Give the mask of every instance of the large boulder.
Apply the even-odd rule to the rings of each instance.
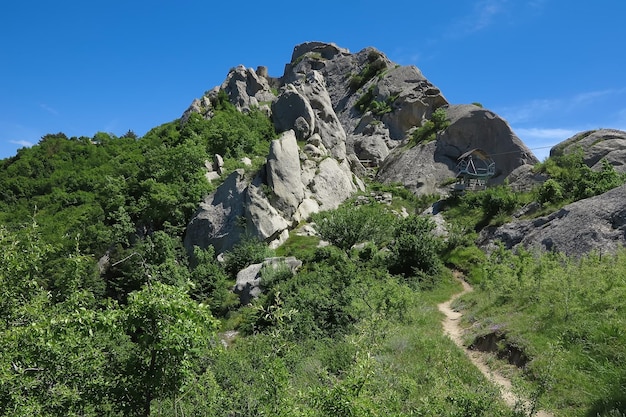
[[[294,132],[291,130],[284,133],[280,139],[272,141],[266,165],[267,175],[267,182],[273,193],[273,205],[287,217],[291,217],[295,212],[302,201],[304,197],[304,186],[302,182],[299,152],[298,146]]]
[[[598,130],[592,130],[579,133],[553,147],[550,152],[551,157],[567,154],[580,150],[583,152],[583,157],[586,164],[593,169],[601,169],[602,159],[606,159],[619,172],[626,172],[626,132],[620,130],[608,129],[600,129]]]
[[[441,91],[426,79],[418,68],[411,66],[400,66],[387,71],[374,87],[374,99],[380,102],[388,100],[393,100],[392,104],[394,111],[386,114],[382,118],[383,123],[388,127],[391,139],[400,140],[405,138],[408,130],[413,127],[421,125],[425,119],[429,118],[434,110],[448,104]]]
[[[513,132],[507,122],[492,112],[475,105],[456,105],[445,108],[450,125],[442,132],[437,135],[436,141],[411,147],[399,147],[393,150],[381,166],[377,176],[378,180],[385,183],[396,182],[403,183],[416,194],[446,193],[446,184],[456,176],[457,159],[467,151],[477,148],[484,149],[493,159],[496,166],[496,175],[491,179],[492,183],[503,182],[505,178],[520,166],[536,164],[538,161],[532,153]]]
[[[561,252],[568,256],[579,257],[595,250],[601,253],[611,253],[626,244],[626,184],[597,196],[572,203],[549,215],[532,220],[518,220],[496,228],[488,228],[481,233],[480,244],[487,249],[496,241],[501,241],[508,248],[522,247]]]
[[[268,191],[263,185],[261,176],[257,176],[253,182],[248,187],[245,197],[245,213],[248,232],[256,236],[265,241],[270,242],[275,239],[279,238],[282,232],[290,227],[290,224],[270,202],[271,196],[266,195]]]
[[[293,130],[296,134],[298,140],[303,140],[309,137],[314,131],[316,118],[310,103],[305,96],[298,91],[294,85],[288,84],[284,89],[277,99],[272,105],[272,112],[275,129],[279,132]]]
[[[281,267],[287,267],[293,275],[302,265],[303,262],[294,257],[274,257],[265,259],[262,263],[252,264],[237,273],[236,283],[232,291],[239,296],[241,305],[247,305],[262,294],[262,281],[261,272],[263,268],[270,268],[277,269]]]
[[[310,190],[312,193],[312,198],[317,201],[321,210],[329,210],[337,208],[339,205],[357,191],[357,188],[353,181],[352,174],[350,170],[349,164],[346,159],[341,163],[334,159],[330,158],[326,158],[319,164],[317,173],[314,177],[309,185]]]
[[[244,170],[237,170],[230,174],[218,189],[203,200],[187,227],[184,242],[185,247],[189,253],[193,253],[193,247],[198,246],[202,248],[213,246],[216,253],[221,253],[230,249],[240,240],[244,232],[244,228],[241,220],[245,215],[244,204],[247,185]]]

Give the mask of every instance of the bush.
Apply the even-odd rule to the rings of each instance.
[[[265,243],[254,237],[246,237],[229,251],[226,252],[225,256],[224,269],[231,277],[235,277],[238,272],[248,266],[253,264],[262,262],[266,258],[272,256],[273,252]]]
[[[392,226],[397,218],[376,202],[368,205],[357,206],[346,204],[335,210],[316,214],[311,218],[316,224],[316,229],[320,234],[321,238],[344,250],[348,250],[355,244],[367,241],[377,244],[381,244],[391,237]]]
[[[450,123],[447,119],[447,115],[444,108],[439,108],[432,113],[430,120],[427,120],[411,134],[410,142],[411,146],[414,146],[421,143],[427,143],[436,140],[436,135],[447,128]]]
[[[420,272],[429,276],[435,276],[440,272],[441,264],[438,254],[441,245],[439,239],[432,234],[435,224],[428,218],[416,215],[412,215],[400,221],[398,226],[395,231],[395,238],[393,242],[390,246],[389,267],[390,272],[396,274],[401,274],[407,277],[418,275]]]

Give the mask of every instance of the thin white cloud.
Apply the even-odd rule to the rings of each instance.
[[[518,136],[524,140],[526,139],[530,140],[546,142],[547,141],[557,141],[557,143],[571,137],[581,131],[579,130],[559,128],[520,128],[514,130]]]
[[[10,140],[9,142],[13,144],[19,145],[23,147],[30,147],[34,145],[34,143],[24,140]]]
[[[607,97],[619,95],[626,94],[626,88],[619,89],[610,89],[587,92],[581,93],[573,97],[571,101],[572,105],[586,105],[594,102],[600,99]]]
[[[577,94],[573,96],[547,99],[537,99],[515,106],[509,106],[499,109],[499,114],[511,124],[517,124],[531,121],[536,118],[538,114],[544,114],[557,113],[564,114],[593,104],[601,100],[605,100],[618,95],[626,94],[626,87],[619,89],[611,89],[583,92]]]
[[[498,16],[506,12],[506,7],[510,0],[481,0],[475,4],[471,12],[459,20],[453,23],[448,32],[453,37],[460,37],[484,30],[495,22],[497,17]]]
[[[526,122],[535,118],[537,114],[545,114],[563,108],[563,102],[559,99],[536,99],[517,106],[504,107],[499,110],[499,112],[503,118],[507,120],[510,124]]]
[[[49,113],[54,115],[58,115],[59,114],[57,110],[51,107],[44,103],[41,103],[40,106],[42,109]]]
[[[526,145],[540,161],[549,156],[550,150],[554,146],[580,132],[580,130],[561,128],[541,128],[537,127],[533,128],[518,128],[512,127],[512,129],[516,134]]]

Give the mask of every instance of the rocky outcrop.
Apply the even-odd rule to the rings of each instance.
[[[235,170],[216,191],[204,199],[187,227],[184,243],[188,251],[192,254],[194,245],[205,248],[211,245],[215,248],[216,253],[220,253],[231,248],[234,244],[238,242],[245,231],[242,223],[245,213],[245,195],[248,184],[243,170]]]
[[[523,165],[534,164],[538,162],[533,154],[513,132],[507,122],[490,111],[474,105],[458,105],[446,107],[446,113],[450,124],[444,131],[439,133],[435,141],[410,147],[401,147],[394,149],[379,169],[377,179],[383,183],[400,182],[417,194],[447,193],[446,184],[455,177],[458,157],[471,149],[480,148],[490,154],[496,165],[496,174],[490,182],[495,183],[501,182],[511,173]]]
[[[483,231],[479,239],[480,245],[487,249],[496,241],[501,241],[508,248],[522,247],[561,252],[568,256],[579,257],[594,250],[603,253],[610,253],[626,244],[626,185],[614,189],[600,195],[570,204],[549,215],[532,220],[521,220],[506,224],[497,228],[490,228]]]
[[[291,61],[280,78],[271,78],[263,66],[256,71],[241,66],[231,69],[224,83],[193,102],[183,116],[183,123],[193,111],[207,118],[212,117],[219,100],[226,93],[230,101],[241,111],[271,103],[266,109],[282,138],[273,142],[265,166],[250,179],[226,180],[203,204],[188,226],[186,247],[214,245],[217,253],[230,249],[244,231],[274,244],[284,238],[287,230],[317,211],[335,208],[364,185],[357,175],[371,175],[366,167],[379,167],[378,181],[400,182],[417,194],[447,192],[444,184],[455,175],[456,159],[465,151],[478,147],[493,155],[498,169],[496,181],[501,181],[518,167],[536,162],[532,154],[513,133],[507,123],[492,112],[476,106],[450,106],[439,89],[428,81],[416,67],[395,65],[381,52],[371,47],[354,53],[329,43],[310,42],[295,46]],[[410,133],[429,119],[435,110],[445,107],[451,124],[435,141],[410,148],[405,146]],[[231,204],[231,199],[244,207],[235,209]],[[222,179],[213,173],[206,176],[212,180]],[[279,91],[278,98],[271,91]]]
[[[272,141],[266,167],[267,173],[267,184],[272,190],[274,206],[283,213],[287,218],[293,215],[304,198],[304,187],[301,177],[301,171],[299,154],[299,150],[294,132],[291,130],[282,135],[281,139]]]
[[[334,209],[364,184],[353,175],[347,160],[339,161],[331,157],[325,156],[325,148],[318,140],[318,135],[313,135],[310,145],[316,148],[323,155],[309,155],[299,150],[294,131],[283,132],[280,138],[272,142],[266,165],[251,180],[246,180],[244,170],[239,170],[232,174],[211,195],[207,196],[187,227],[185,247],[191,253],[195,245],[203,248],[213,245],[217,254],[231,249],[244,234],[255,236],[273,246],[281,244],[288,236],[288,230],[320,210]]]
[[[600,129],[598,130],[592,130],[579,133],[553,147],[550,152],[550,157],[571,153],[580,150],[583,152],[583,157],[586,164],[593,169],[599,170],[601,167],[602,159],[606,159],[618,172],[626,172],[626,132],[620,130],[608,129]]]
[[[298,140],[306,140],[314,134],[318,135],[322,143],[330,152],[332,156],[338,159],[344,159],[346,155],[346,134],[335,112],[329,95],[326,89],[324,78],[319,72],[312,70],[304,77],[286,85],[272,108],[275,126],[278,131],[295,130]]]
[[[281,267],[288,268],[291,273],[295,274],[298,269],[302,266],[302,262],[294,257],[276,257],[267,259],[261,263],[253,264],[238,272],[236,279],[236,283],[232,291],[239,296],[241,305],[247,305],[262,294],[262,279],[261,272],[263,268],[272,268],[276,270]]]

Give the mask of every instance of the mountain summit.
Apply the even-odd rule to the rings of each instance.
[[[363,188],[360,178],[371,168],[377,168],[377,179],[383,183],[401,182],[415,194],[446,193],[449,180],[454,177],[458,157],[473,149],[480,148],[493,155],[497,167],[493,181],[500,182],[520,166],[537,163],[537,159],[512,131],[508,124],[494,113],[477,105],[450,105],[439,89],[426,79],[416,66],[400,66],[390,61],[382,52],[369,46],[355,54],[332,43],[308,42],[296,46],[282,77],[270,77],[265,66],[254,69],[239,66],[231,69],[223,83],[192,102],[181,118],[184,124],[195,112],[205,118],[212,118],[222,93],[242,113],[258,108],[270,116],[281,138],[273,142],[265,167],[252,179],[246,179],[241,172],[233,174],[216,192],[207,197],[189,225],[186,242],[188,247],[213,245],[218,252],[228,250],[245,231],[266,240],[279,242],[287,236],[289,228],[316,211],[335,208],[356,191]],[[445,115],[446,126],[436,126],[431,120],[436,112]],[[271,189],[270,195],[259,191]],[[245,224],[234,221],[244,218]],[[242,204],[230,205],[235,200]]]

